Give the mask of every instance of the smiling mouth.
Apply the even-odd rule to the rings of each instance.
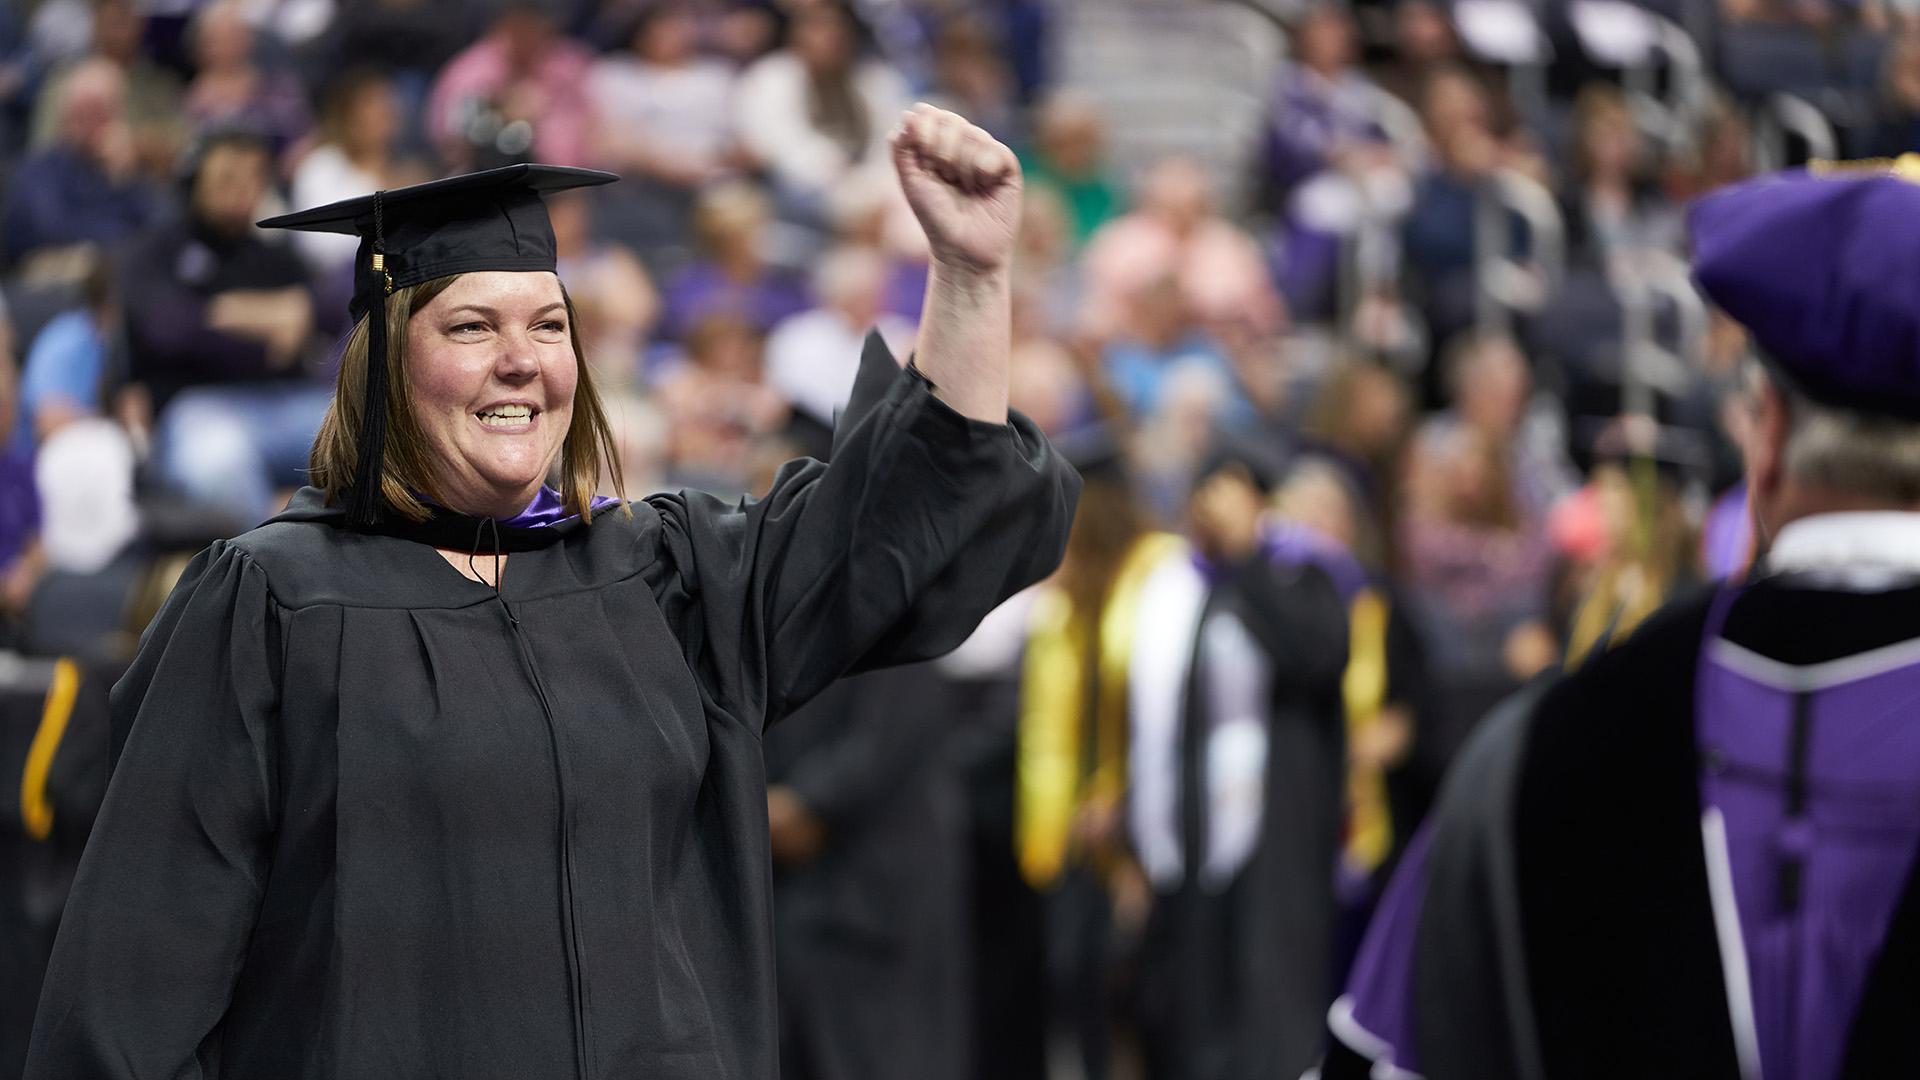
[[[537,413],[533,407],[523,404],[503,404],[490,407],[474,414],[481,424],[491,427],[504,428],[519,427],[530,423]]]

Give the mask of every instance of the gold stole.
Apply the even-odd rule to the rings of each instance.
[[[1128,673],[1142,587],[1160,561],[1184,552],[1185,541],[1167,532],[1143,535],[1126,554],[1098,612],[1076,611],[1064,589],[1047,585],[1034,602],[1024,654],[1016,755],[1016,851],[1024,879],[1037,889],[1054,885],[1068,859],[1072,824],[1083,805],[1116,810],[1126,791],[1129,730]],[[1085,754],[1086,693],[1096,686],[1091,755]],[[1097,657],[1096,672],[1086,671],[1088,658]]]
[[[1349,746],[1365,728],[1377,722],[1386,703],[1388,672],[1386,644],[1389,610],[1385,599],[1371,587],[1358,592],[1349,607],[1350,646],[1349,661],[1343,675],[1342,692]],[[1394,840],[1383,771],[1373,766],[1348,765],[1346,834],[1342,859],[1350,867],[1369,874],[1385,861]]]

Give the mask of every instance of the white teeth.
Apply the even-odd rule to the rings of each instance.
[[[523,404],[495,406],[475,415],[484,424],[492,426],[509,426],[528,422],[532,415],[531,407]]]

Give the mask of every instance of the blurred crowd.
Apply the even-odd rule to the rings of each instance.
[[[894,182],[885,137],[916,99],[959,111],[1019,151],[1027,186],[1017,254],[1012,399],[1081,464],[1089,486],[1061,574],[1000,612],[956,656],[920,671],[855,681],[784,749],[769,741],[774,852],[790,889],[781,937],[832,953],[805,961],[875,1008],[916,1007],[951,1076],[1270,1076],[1233,1046],[1279,1013],[1322,1014],[1375,890],[1471,727],[1505,694],[1617,641],[1676,590],[1742,569],[1750,548],[1738,479],[1740,330],[1704,306],[1686,276],[1685,202],[1765,167],[1920,151],[1920,10],[1906,0],[1370,0],[503,0],[28,0],[0,6],[0,686],[9,739],[28,744],[64,699],[74,741],[117,671],[187,555],[269,516],[300,481],[343,335],[356,241],[332,235],[266,236],[251,223],[270,214],[469,170],[529,160],[612,169],[623,183],[552,200],[560,268],[613,414],[630,498],[681,486],[750,494],[794,454],[825,455],[869,328],[908,354],[927,276],[927,248]],[[1227,10],[1276,44],[1259,76],[1263,124],[1227,176],[1217,160],[1129,137],[1134,118],[1072,54],[1075,33],[1171,39]],[[786,971],[794,1076],[855,1077],[886,1033],[849,1023]],[[1248,954],[1255,969],[1195,1015],[1196,957]],[[1235,893],[1277,837],[1294,845],[1289,899]],[[1332,581],[1332,614],[1287,582],[1237,573],[1249,558]],[[58,916],[59,870],[44,888],[0,915],[45,931]],[[1183,633],[1147,632],[1187,596],[1160,571],[1169,560],[1199,568]],[[20,866],[54,838],[84,841],[84,793],[60,831],[21,825]],[[1208,694],[1151,707],[1143,696],[1166,667]],[[1298,760],[1327,788],[1303,806],[1272,793]],[[909,741],[876,743],[907,695],[916,701]],[[1261,932],[1247,911],[1279,904],[1294,935]],[[1201,680],[1209,666],[1261,671],[1257,687]],[[1314,640],[1345,643],[1333,666],[1304,662]],[[902,849],[926,859],[912,881],[890,873]],[[1214,635],[1212,612],[1232,610],[1247,635]],[[1258,968],[1309,974],[1276,988]]]

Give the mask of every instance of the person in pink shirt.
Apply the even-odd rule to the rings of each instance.
[[[1085,253],[1087,288],[1085,315],[1093,330],[1111,328],[1147,287],[1168,276],[1177,280],[1188,304],[1202,325],[1241,323],[1258,336],[1277,332],[1285,324],[1285,306],[1273,284],[1264,256],[1252,238],[1216,212],[1207,175],[1193,160],[1171,157],[1154,166],[1141,188],[1138,209],[1103,226],[1091,239]]]
[[[587,89],[587,74],[593,58],[589,50],[561,35],[550,10],[537,0],[514,0],[503,7],[486,34],[447,63],[435,81],[428,104],[429,133],[449,166],[457,170],[481,169],[535,158],[550,164],[588,165],[593,145],[594,113]]]

